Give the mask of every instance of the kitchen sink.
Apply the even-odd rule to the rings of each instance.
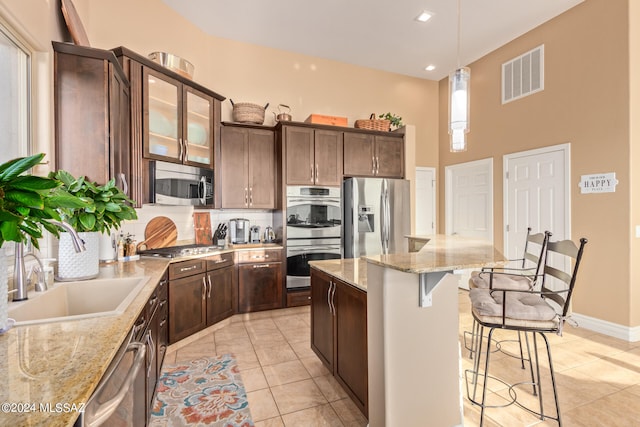
[[[27,301],[13,302],[9,304],[8,316],[16,321],[15,325],[23,325],[90,318],[94,317],[118,315],[123,313],[149,279],[148,275],[143,277],[100,279],[84,281],[57,283],[47,291],[41,292],[30,292]]]

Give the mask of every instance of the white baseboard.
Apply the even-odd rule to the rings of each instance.
[[[640,326],[633,327],[625,326],[599,319],[577,313],[572,313],[571,318],[577,322],[580,327],[630,342],[635,342],[640,341]]]

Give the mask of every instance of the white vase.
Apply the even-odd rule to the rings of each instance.
[[[0,330],[4,330],[7,326],[8,320],[8,268],[6,260],[6,256],[4,248],[0,247]]]
[[[61,232],[60,235],[58,253],[58,269],[56,279],[61,281],[84,280],[95,278],[99,272],[99,259],[100,233],[96,232],[83,232],[77,233],[84,242],[86,251],[78,252],[75,251],[72,239],[70,234],[66,232]]]

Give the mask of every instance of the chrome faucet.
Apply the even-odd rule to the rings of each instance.
[[[14,280],[13,301],[19,301],[28,299],[28,293],[29,277],[32,274],[26,275],[25,258],[32,256],[38,263],[41,271],[44,272],[44,268],[42,262],[35,254],[30,252],[26,254],[24,252],[24,246],[22,242],[16,242],[15,247]],[[85,250],[84,242],[73,228],[69,224],[54,220],[47,220],[51,223],[61,228],[70,233],[75,252],[81,252]],[[39,278],[37,290],[46,290],[46,284],[41,284]]]

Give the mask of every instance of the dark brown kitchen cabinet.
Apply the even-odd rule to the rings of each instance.
[[[130,137],[130,93],[129,82],[113,52],[104,50],[56,42],[52,42],[54,51],[54,82],[56,169],[63,169],[76,176],[86,176],[89,180],[104,184],[111,179],[115,179],[117,186],[130,196],[129,185],[131,178]]]
[[[144,344],[146,348],[144,371],[144,381],[145,385],[143,395],[146,405],[146,420],[149,420],[152,409],[157,384],[168,343],[167,319],[168,315],[167,309],[168,287],[168,275],[166,271],[146,303],[135,323],[132,331],[134,340]],[[145,425],[143,420],[138,420],[135,425]]]
[[[148,158],[203,167],[213,167],[214,121],[214,97],[182,83],[176,79],[148,67],[142,67],[143,94],[143,155]]]
[[[349,176],[358,176],[396,178],[404,178],[404,140],[403,135],[381,135],[364,133],[344,132],[344,175]]]
[[[199,259],[174,263],[169,266],[169,293],[168,297],[169,311],[169,342],[172,344],[206,327],[206,294],[207,290],[206,271],[206,260]]]
[[[217,164],[220,179],[219,188],[222,208],[244,208],[271,209],[275,208],[275,189],[276,183],[275,168],[275,139],[273,130],[240,127],[231,125],[224,125],[221,131],[220,154],[220,160]]]
[[[343,133],[339,131],[290,126],[283,126],[286,158],[286,185],[341,185],[342,179]]]
[[[225,253],[207,257],[207,289],[206,310],[207,312],[206,321],[207,327],[231,316],[237,311],[237,284],[235,279],[232,253]]]
[[[310,282],[311,280],[311,347],[329,370],[333,373],[334,361],[333,352],[334,354],[333,311],[331,304],[331,292],[333,288],[331,277],[326,274],[312,268]]]
[[[130,83],[130,110],[131,170],[133,181],[131,185],[131,197],[136,201],[137,208],[152,201],[149,190],[150,164],[156,160],[187,164],[199,167],[212,168],[214,164],[214,147],[220,137],[220,125],[221,103],[225,98],[203,86],[160,65],[124,47],[119,47],[111,50],[119,61]]]
[[[281,308],[283,307],[283,298],[282,253],[280,249],[239,250],[236,254],[238,266],[238,311],[242,313]]]
[[[367,344],[367,296],[365,292],[321,271],[311,268],[311,347],[341,385],[364,415],[368,417],[368,367]]]

